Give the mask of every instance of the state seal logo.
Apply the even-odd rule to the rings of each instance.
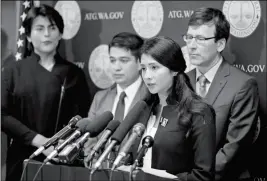
[[[99,88],[104,89],[110,87],[114,82],[112,79],[111,73],[109,67],[110,62],[108,50],[108,45],[107,45],[104,44],[100,45],[93,50],[90,56],[88,65],[88,69],[90,77],[94,84]]]
[[[230,24],[231,28],[230,29],[230,33],[234,36],[239,38],[243,38],[248,36],[252,34],[254,32],[258,25],[260,21],[261,15],[261,7],[259,1],[225,1],[223,7],[223,12],[225,15]]]
[[[74,37],[77,33],[80,27],[81,23],[81,11],[79,6],[77,2],[75,1],[58,1],[55,6],[55,8],[61,15],[63,19],[64,23],[64,30],[62,38],[65,39],[70,39]]]
[[[132,7],[131,14],[131,19],[133,27],[137,34],[144,38],[150,38],[157,35],[160,31],[162,27],[164,15],[163,9],[162,5],[160,1],[135,1]]]

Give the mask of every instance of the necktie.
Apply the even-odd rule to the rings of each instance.
[[[117,104],[116,110],[115,113],[114,120],[117,120],[122,121],[124,117],[125,105],[124,99],[126,95],[126,94],[125,92],[121,92],[118,103]]]
[[[124,119],[125,103],[124,98],[126,97],[126,93],[125,92],[121,92],[118,103],[117,102],[117,106],[115,112],[114,120],[117,120],[122,121]],[[108,156],[108,161],[107,168],[111,168],[112,163],[113,163],[117,155],[119,148],[118,144],[110,153]]]
[[[207,78],[202,74],[203,75],[199,76],[198,81],[200,86],[199,87],[199,95],[204,98],[205,98],[207,91],[207,83],[209,82]]]

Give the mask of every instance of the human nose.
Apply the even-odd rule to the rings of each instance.
[[[121,70],[121,66],[120,61],[116,61],[113,63],[112,64],[113,69],[117,71]]]
[[[45,28],[44,33],[45,36],[50,36],[50,29],[49,28]]]
[[[196,38],[192,38],[191,40],[187,42],[187,46],[190,48],[196,48],[197,46]]]
[[[142,74],[144,79],[151,79],[152,77],[152,72],[148,69],[147,69],[143,71]]]

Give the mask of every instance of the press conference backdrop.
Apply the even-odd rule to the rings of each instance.
[[[63,36],[63,40],[60,47],[60,53],[68,60],[74,63],[83,69],[86,74],[92,97],[96,91],[109,87],[113,82],[110,76],[109,67],[108,44],[114,35],[124,31],[136,33],[146,39],[158,35],[163,35],[168,36],[178,42],[183,48],[188,67],[187,71],[194,67],[189,63],[187,51],[182,36],[187,30],[188,21],[190,16],[196,8],[203,7],[214,7],[222,10],[231,24],[231,35],[226,48],[223,53],[224,57],[231,63],[242,70],[256,77],[258,81],[261,100],[262,114],[266,116],[266,30],[266,1],[45,1],[41,3],[49,4],[55,7],[64,18],[65,26],[65,30]]]
[[[108,87],[113,84],[109,71],[109,67],[108,44],[114,35],[120,32],[132,32],[137,34],[146,39],[158,35],[165,35],[177,41],[182,47],[188,66],[187,71],[194,68],[189,62],[186,48],[182,36],[187,30],[188,21],[190,16],[196,8],[203,7],[214,7],[222,10],[231,24],[231,35],[223,56],[231,63],[242,70],[256,77],[258,82],[261,105],[261,114],[262,126],[266,128],[266,115],[267,111],[266,106],[266,1],[220,1],[215,1],[40,1],[41,3],[50,5],[56,8],[63,17],[65,25],[65,29],[59,50],[61,55],[78,66],[83,69],[86,75],[92,98],[97,91]],[[252,156],[262,156],[263,154],[258,153]],[[266,133],[266,129],[261,134]],[[251,167],[257,167],[256,164]],[[263,152],[262,149],[257,149]],[[259,169],[262,167],[258,165]]]

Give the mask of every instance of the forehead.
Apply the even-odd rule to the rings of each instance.
[[[196,35],[209,36],[213,36],[215,35],[215,31],[216,29],[214,24],[208,24],[210,25],[203,24],[205,25],[195,26],[189,26],[188,29],[187,34]]]
[[[33,21],[32,26],[36,26],[40,25],[47,26],[51,25],[52,23],[55,24],[54,22],[51,23],[49,19],[47,17],[41,16],[37,16]]]
[[[150,64],[154,63],[155,64],[159,64],[154,58],[149,55],[145,54],[142,54],[141,57],[141,64],[146,65],[146,64]]]
[[[110,56],[115,57],[131,57],[133,56],[131,51],[124,48],[116,47],[111,47],[109,52]]]

